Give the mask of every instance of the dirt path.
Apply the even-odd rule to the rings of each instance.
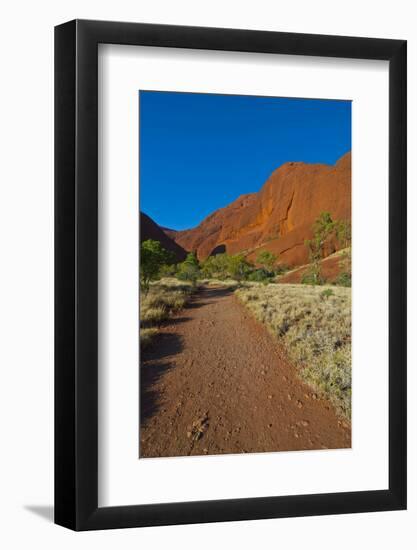
[[[338,419],[331,405],[326,401],[318,399],[314,392],[300,381],[277,344],[262,325],[256,322],[230,291],[222,287],[203,288],[186,308],[162,328],[155,342],[142,358],[141,373],[141,414],[140,457],[172,456],[351,447],[350,426]]]

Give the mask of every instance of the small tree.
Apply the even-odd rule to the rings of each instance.
[[[172,261],[172,255],[164,249],[159,241],[149,239],[141,242],[140,257],[140,282],[141,290],[147,293],[149,289],[150,282],[158,277],[159,271],[163,265]]]
[[[229,274],[233,279],[240,280],[245,279],[252,270],[252,266],[245,258],[243,254],[237,254],[229,257],[229,264],[228,268]]]
[[[159,274],[160,278],[167,277],[175,277],[177,273],[177,265],[174,263],[170,264],[164,264],[160,267]]]
[[[187,255],[187,256],[183,263],[191,266],[198,267],[199,267],[199,262],[195,252],[189,252]]]
[[[213,278],[222,280],[227,278],[229,274],[228,268],[229,266],[229,257],[226,253],[216,254],[217,255],[210,256],[202,263],[201,269],[203,276],[209,278]]]
[[[315,261],[316,262],[312,262],[306,271],[302,276],[301,281],[302,284],[321,285],[325,283],[325,279],[321,276],[321,266],[319,262]]]
[[[262,251],[258,253],[257,257],[256,262],[267,271],[271,272],[274,271],[274,267],[277,261],[278,257],[278,256],[267,250],[262,250]]]
[[[319,216],[315,221],[313,225],[314,234],[324,239],[333,231],[335,227],[335,223],[332,219],[330,212],[321,212]]]
[[[330,236],[336,237],[341,248],[346,248],[350,246],[351,240],[351,223],[347,220],[333,221],[330,212],[322,212],[313,224],[313,239],[304,241],[309,251],[310,266],[301,279],[303,283],[314,284],[323,284],[324,280],[321,274],[321,266],[320,262],[323,257],[324,244]],[[349,276],[350,270],[350,252],[348,249],[348,259],[346,271]],[[346,277],[342,281],[346,283]]]
[[[345,219],[340,221],[336,222],[336,235],[341,247],[342,248],[346,248],[351,245],[351,223]]]
[[[184,261],[178,267],[177,277],[181,280],[187,280],[192,282],[195,287],[197,281],[200,276],[200,271],[199,262],[195,253],[194,252],[190,252]]]
[[[263,268],[253,270],[247,277],[247,280],[252,282],[256,282],[260,283],[267,284],[272,281],[272,278],[269,271],[268,271]]]
[[[322,212],[315,221],[312,228],[313,230],[313,238],[310,240],[306,240],[305,243],[309,251],[309,256],[311,265],[308,271],[304,275],[302,279],[302,283],[315,284],[323,284],[323,279],[321,276],[321,267],[320,262],[323,256],[323,250],[326,239],[336,230],[336,224],[332,219],[330,212]]]

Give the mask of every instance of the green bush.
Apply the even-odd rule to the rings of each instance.
[[[307,284],[316,286],[317,285],[322,285],[325,283],[325,279],[322,277],[321,272],[320,264],[314,262],[310,267],[302,276],[301,281],[302,284]]]
[[[351,273],[349,272],[341,272],[335,281],[336,286],[351,287]]]
[[[226,253],[222,253],[212,256],[208,257],[202,264],[201,269],[202,277],[223,280],[229,278],[229,257]]]
[[[351,223],[347,220],[341,220],[336,223],[336,235],[341,247],[341,248],[345,248],[351,245]]]
[[[233,256],[229,256],[228,270],[230,277],[238,281],[247,279],[247,278],[252,271],[253,267],[245,258],[243,254],[238,254]]]
[[[195,253],[190,252],[182,263],[178,265],[177,276],[179,280],[187,281],[191,281],[195,286],[200,275],[201,277],[199,262],[197,258]]]
[[[175,277],[177,272],[177,265],[175,264],[165,264],[160,267],[159,274],[160,279],[161,278],[168,277]]]
[[[255,282],[267,283],[271,281],[271,280],[274,276],[274,274],[262,268],[260,269],[255,270],[248,274],[247,279],[248,281]]]
[[[276,263],[278,259],[278,256],[267,250],[262,250],[264,251],[259,252],[256,259],[256,263],[260,265],[265,270],[269,271],[273,271]]]
[[[159,272],[163,265],[171,263],[173,259],[172,253],[164,249],[159,241],[149,239],[141,242],[140,255],[140,282],[141,290],[147,293],[149,289],[150,282],[158,278]]]
[[[334,291],[331,289],[327,288],[320,293],[320,297],[323,299],[327,299],[331,296],[334,295]]]
[[[284,264],[280,264],[276,266],[274,270],[276,275],[282,275],[286,273],[286,272],[290,270],[290,268],[288,265]]]

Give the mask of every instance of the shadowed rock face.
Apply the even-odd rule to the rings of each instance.
[[[226,247],[224,244],[220,244],[214,248],[210,254],[210,256],[216,256],[214,255],[222,254],[226,252]]]
[[[183,261],[187,254],[185,250],[170,237],[147,215],[142,212],[140,214],[140,242],[150,239],[160,241],[161,244],[165,249],[174,253],[176,261]]]
[[[321,164],[307,164],[300,162],[290,162],[283,165],[273,172],[259,192],[241,196],[231,204],[214,212],[194,229],[176,232],[173,237],[178,244],[186,250],[196,251],[200,260],[210,255],[220,245],[224,245],[226,253],[231,254],[247,251],[249,259],[254,259],[260,250],[266,249],[280,255],[280,260],[289,265],[300,265],[308,262],[308,254],[304,241],[312,236],[311,227],[316,218],[324,211],[330,212],[333,218],[339,220],[351,220],[351,154],[347,153],[333,166]],[[330,243],[326,256],[337,250],[337,243]]]

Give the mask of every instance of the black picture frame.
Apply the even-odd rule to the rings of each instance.
[[[333,514],[406,509],[406,41],[212,28],[205,28],[97,21],[75,20],[55,27],[55,523],[76,530],[85,530]],[[389,489],[329,494],[315,494],[98,508],[98,352],[97,348],[98,318],[98,45],[103,43],[328,57],[385,60],[389,61]]]

